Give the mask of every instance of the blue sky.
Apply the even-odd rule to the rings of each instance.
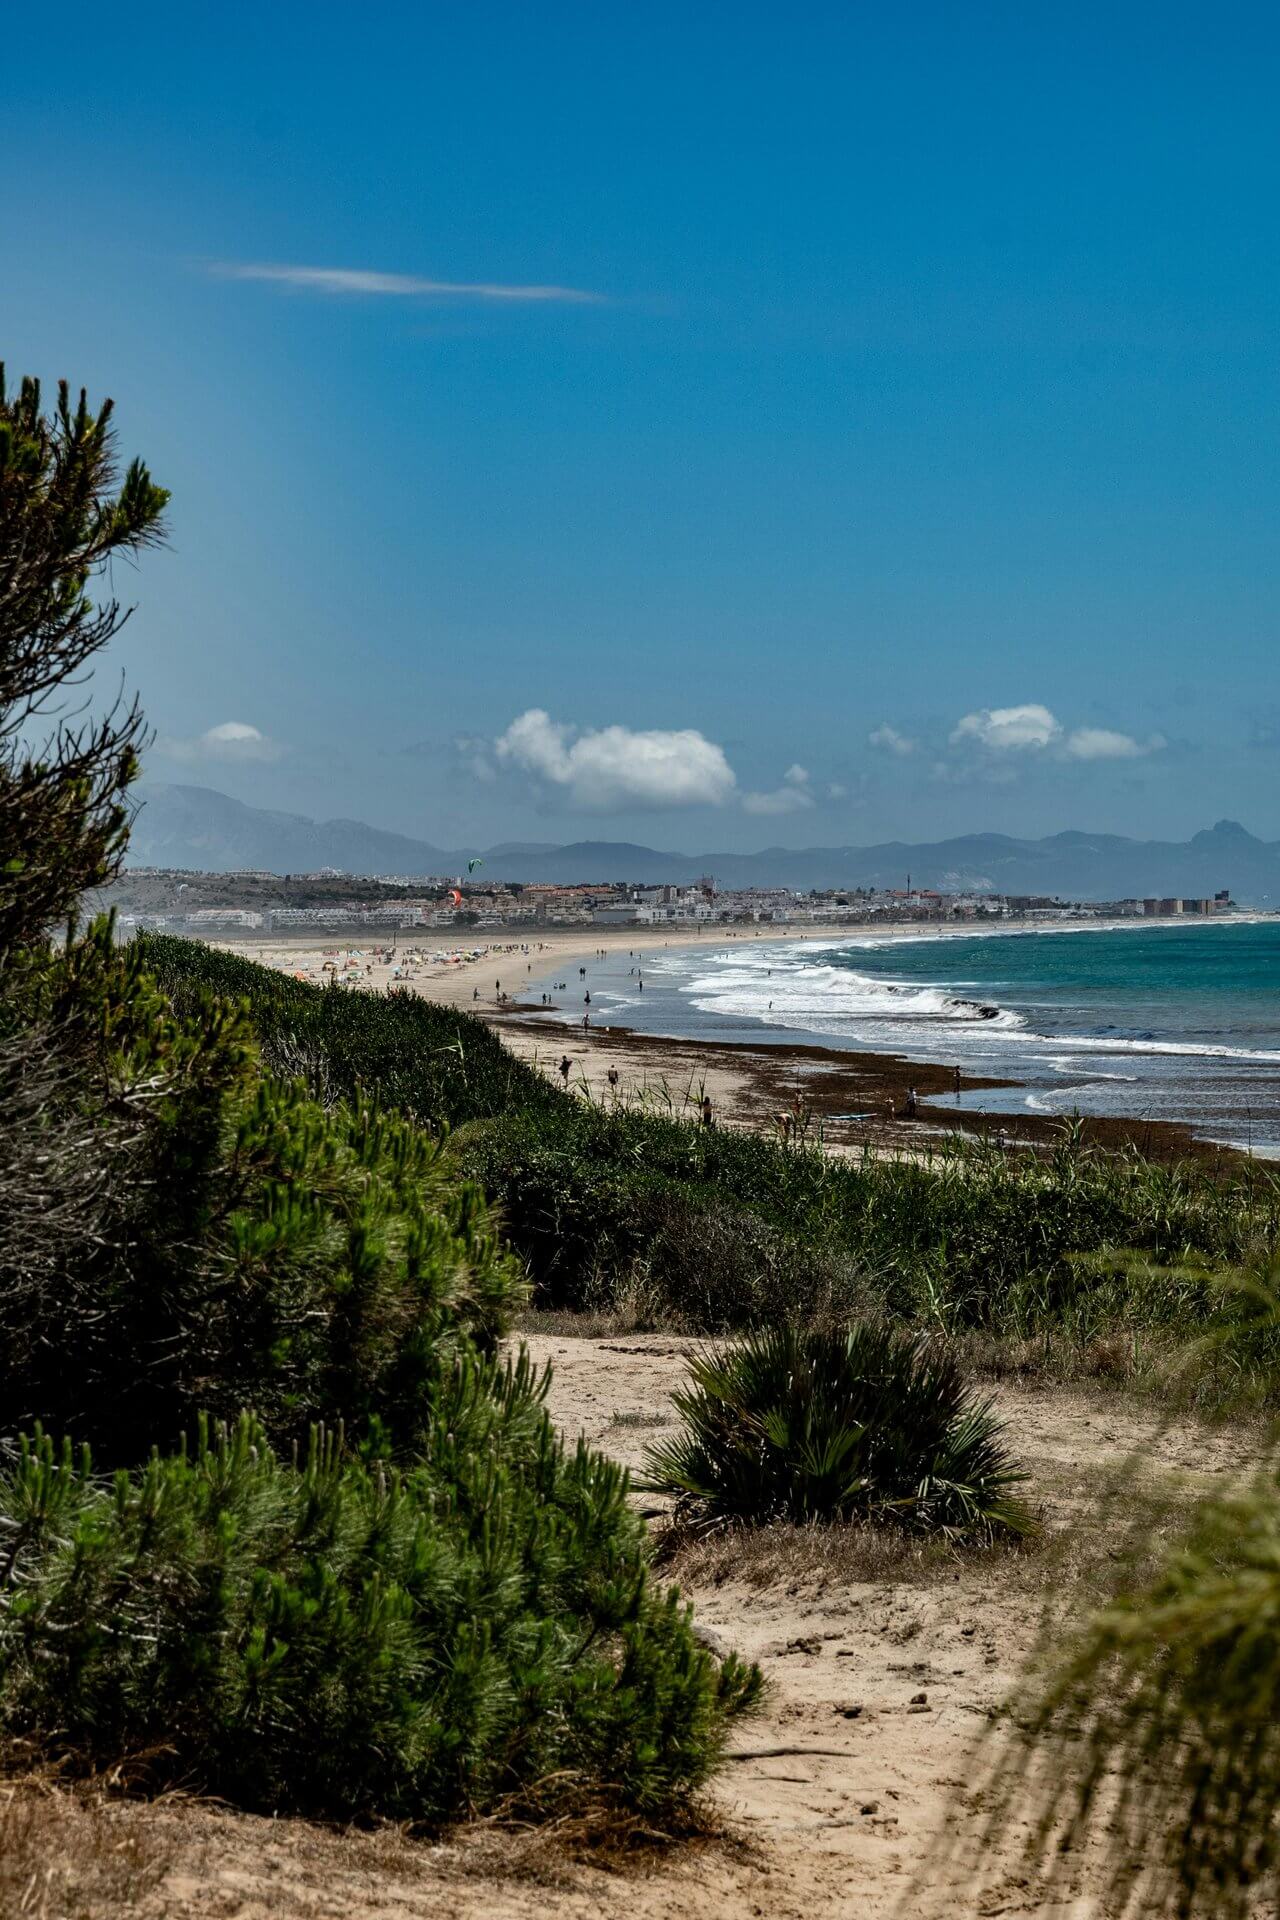
[[[123,439],[174,492],[171,549],[115,583],[139,607],[111,662],[140,693],[159,736],[146,770],[299,813],[360,816],[437,842],[626,837],[689,850],[1087,828],[1179,837],[1226,814],[1280,837],[1280,508],[1278,22],[1263,6],[528,6],[131,8],[119,18],[73,3],[28,37],[0,130],[6,238],[0,349],[12,368],[114,394]]]

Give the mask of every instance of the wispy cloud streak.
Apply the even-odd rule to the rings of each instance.
[[[215,277],[232,280],[269,283],[330,296],[369,296],[403,298],[439,298],[460,301],[523,303],[607,304],[607,296],[593,291],[555,285],[454,282],[371,270],[319,267],[299,265],[216,262],[208,269]]]

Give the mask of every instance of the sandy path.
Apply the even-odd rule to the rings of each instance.
[[[775,1532],[772,1547],[749,1554],[736,1542],[697,1549],[675,1567],[705,1629],[763,1664],[770,1690],[764,1713],[734,1735],[733,1757],[713,1797],[730,1836],[724,1841],[660,1854],[626,1873],[562,1854],[543,1837],[468,1829],[435,1846],[390,1831],[337,1833],[299,1821],[257,1819],[202,1805],[115,1806],[95,1847],[114,1862],[131,1836],[159,1861],[159,1884],[127,1907],[145,1920],[508,1920],[843,1920],[844,1915],[967,1920],[1038,1915],[1085,1920],[1108,1912],[1087,1855],[1067,1899],[1038,1903],[1016,1866],[983,1856],[980,1812],[973,1805],[975,1743],[1014,1684],[1035,1639],[1046,1593],[1107,1554],[1096,1508],[1109,1474],[1207,1486],[1250,1463],[1252,1439],[1186,1422],[1169,1424],[1141,1465],[1133,1457],[1156,1439],[1156,1417],[1124,1401],[1070,1392],[1005,1390],[998,1395],[1057,1553],[950,1560],[868,1557],[849,1534],[817,1548]],[[569,1438],[581,1434],[633,1468],[671,1419],[670,1391],[682,1375],[689,1342],[660,1335],[590,1339],[535,1331],[525,1337],[535,1359],[554,1366],[550,1410]],[[55,1800],[53,1817],[67,1859],[79,1858],[75,1808]],[[77,1899],[75,1913],[98,1920],[122,1910],[118,1891],[109,1900]],[[86,1854],[76,1885],[85,1890],[94,1876]],[[954,1846],[944,1861],[935,1844],[947,1832]]]
[[[798,1913],[889,1915],[928,1861],[931,1848],[950,1820],[976,1821],[964,1798],[974,1779],[973,1746],[1015,1684],[1038,1635],[1048,1584],[1070,1574],[1073,1557],[1106,1551],[1094,1529],[1072,1546],[1071,1524],[1094,1507],[1109,1475],[1185,1476],[1201,1488],[1249,1463],[1253,1448],[1229,1432],[1179,1422],[1161,1434],[1156,1416],[1129,1404],[1071,1393],[1005,1390],[996,1395],[1050,1533],[1067,1552],[1062,1574],[1049,1574],[1040,1555],[887,1568],[825,1563],[821,1554],[778,1555],[766,1585],[735,1569],[732,1546],[697,1554],[686,1569],[700,1624],[763,1666],[771,1688],[766,1713],[733,1741],[738,1754],[719,1796],[743,1830],[763,1843],[773,1871],[795,1885]],[[638,1471],[658,1428],[631,1423],[670,1416],[669,1392],[682,1376],[687,1342],[660,1335],[589,1341],[533,1334],[527,1343],[536,1358],[553,1364],[552,1413],[568,1435],[579,1433]],[[1015,1865],[980,1902],[975,1896],[973,1848],[963,1847],[943,1876],[952,1885],[939,1911],[1019,1915],[1053,1910],[1025,1902]],[[744,1873],[723,1913],[750,1912],[754,1869]],[[1090,1901],[1073,1912],[1102,1912]],[[671,1913],[695,1913],[674,1900]]]

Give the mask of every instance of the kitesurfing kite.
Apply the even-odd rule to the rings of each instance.
[[[468,860],[467,869],[469,876],[478,867],[484,864],[482,859],[478,858]]]

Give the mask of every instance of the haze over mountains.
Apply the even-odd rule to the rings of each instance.
[[[1154,894],[1204,896],[1226,887],[1241,904],[1280,906],[1280,842],[1264,842],[1227,819],[1183,842],[1139,841],[1116,835],[1064,832],[1035,841],[998,834],[973,834],[930,844],[889,843],[867,847],[768,848],[756,853],[679,854],[627,843],[585,841],[564,845],[525,842],[449,849],[350,819],[317,822],[300,815],[253,808],[211,788],[148,783],[138,791],[141,805],[130,845],[129,864],[222,872],[245,868],[292,874],[329,868],[361,875],[442,876],[459,874],[470,856],[485,858],[484,879],[571,883],[596,881],[671,882],[712,874],[721,886],[884,887],[914,885],[953,891],[972,889],[1102,900]]]

